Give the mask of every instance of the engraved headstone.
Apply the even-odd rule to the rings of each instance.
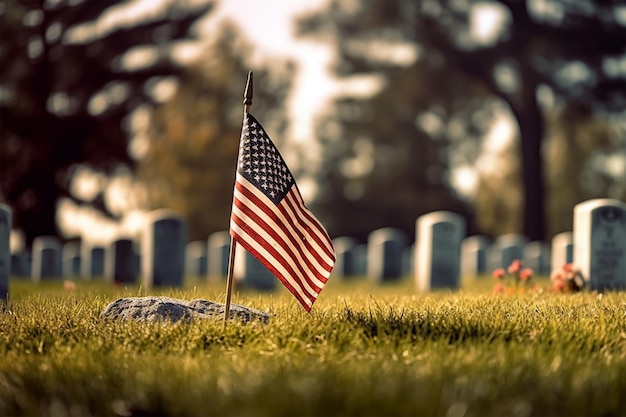
[[[333,240],[333,246],[335,250],[336,259],[333,271],[334,275],[341,278],[349,278],[357,275],[356,260],[354,254],[354,249],[358,243],[353,237],[339,237],[334,239]]]
[[[403,231],[390,227],[373,230],[368,237],[367,250],[367,275],[369,280],[376,282],[394,281],[399,279],[402,275],[402,254],[407,245],[406,238]]]
[[[187,276],[198,277],[205,277],[207,274],[207,243],[204,241],[193,241],[188,243],[187,243],[185,252],[186,256],[186,272]]]
[[[594,199],[580,203],[574,207],[574,226],[573,230],[574,246],[574,262],[580,269],[591,290],[604,291],[602,290],[626,289],[626,203],[613,199]]]
[[[11,271],[11,261],[10,238],[12,223],[12,211],[9,206],[0,203],[0,302],[8,302],[9,278]]]
[[[237,246],[235,252],[233,276],[238,285],[243,288],[264,291],[270,291],[276,289],[278,280],[263,264],[241,246]]]
[[[81,272],[81,251],[80,242],[76,241],[71,241],[66,243],[62,247],[62,273],[63,277],[68,278],[72,278],[80,276]]]
[[[463,239],[461,246],[461,267],[462,275],[470,278],[474,278],[487,273],[487,250],[489,246],[489,240],[483,236],[475,235]]]
[[[32,278],[34,282],[39,282],[44,279],[55,278],[60,278],[62,274],[61,267],[61,245],[58,239],[53,236],[40,236],[33,239],[32,252],[32,269],[31,267]]]
[[[137,256],[135,249],[135,244],[133,240],[126,238],[118,238],[111,243],[106,253],[105,272],[106,279],[110,282],[123,284],[130,283],[135,283],[139,272]]]
[[[566,264],[573,263],[573,236],[572,232],[563,232],[553,236],[551,244],[551,270],[560,270]]]
[[[539,241],[534,241],[526,244],[523,250],[523,256],[522,260],[524,266],[533,270],[536,275],[546,275],[550,273],[550,248],[545,242]]]
[[[147,216],[148,220],[142,238],[141,252],[142,272],[142,284],[148,288],[163,286],[181,287],[183,285],[184,271],[185,246],[187,233],[185,220],[179,213],[166,209],[160,209],[152,212]]]
[[[229,260],[230,246],[231,238],[229,232],[225,231],[215,232],[209,235],[207,243],[207,269],[209,278],[220,279],[227,277]]]
[[[437,211],[420,216],[416,222],[416,235],[417,239],[416,252],[416,262],[415,282],[417,289],[422,292],[441,288],[458,289],[460,282],[460,258],[461,242],[465,235],[465,220],[460,215],[445,211]]]

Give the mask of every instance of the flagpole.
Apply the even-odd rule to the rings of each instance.
[[[230,310],[233,281],[234,260],[235,258],[236,242],[232,236],[231,236],[227,282],[227,287],[225,308],[224,317],[224,326],[227,326],[230,316]],[[244,106],[244,120],[252,105],[253,91],[253,74],[251,70],[248,73],[243,102]]]

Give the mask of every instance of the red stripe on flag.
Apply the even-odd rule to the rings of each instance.
[[[275,227],[285,234],[301,257],[312,274],[323,283],[327,282],[327,277],[332,270],[332,266],[322,260],[316,249],[309,244],[308,240],[302,240],[299,226],[294,224],[293,217],[281,211],[280,207],[282,203],[277,207],[273,203],[269,202],[269,206],[251,190],[240,182],[237,182],[236,189],[243,197],[247,198],[254,207],[249,209],[245,207],[239,207],[244,213],[258,223],[261,219],[254,212],[254,208],[259,208],[260,211],[268,215],[274,224],[269,224],[263,222],[268,233],[276,233]],[[281,238],[280,245],[290,252],[290,256],[296,261],[298,260],[295,255]],[[276,214],[272,209],[277,210],[284,215],[278,216],[274,215],[270,217],[270,214]],[[307,254],[311,256],[315,262],[314,264]],[[323,270],[319,272],[317,265]]]
[[[315,216],[308,210],[296,185],[291,189],[295,192],[289,194],[294,200],[294,205],[299,211],[301,215],[309,220],[309,222],[314,224],[316,233],[319,239],[318,242],[320,246],[326,248],[326,254],[335,262],[335,255],[331,239],[323,226]]]
[[[230,224],[230,233],[233,239],[257,259],[281,281],[308,312],[330,276],[335,260],[334,250],[330,238],[322,225],[306,207],[292,175],[280,154],[257,120],[247,112],[244,117]]]
[[[308,272],[303,268],[303,264],[295,258],[295,254],[273,227],[267,223],[252,211],[240,200],[236,198],[234,205],[240,209],[248,219],[243,219],[233,214],[236,223],[241,227],[258,242],[266,242],[262,246],[272,254],[273,258],[289,269],[291,274],[294,275],[301,275],[315,292],[318,293],[322,290],[310,280],[307,275],[310,273],[316,273],[308,267]],[[269,241],[254,230],[252,224],[258,226],[273,239]],[[271,242],[277,243],[283,253],[280,253]],[[290,263],[296,266],[300,273],[298,274],[292,268]],[[263,202],[257,202],[253,201],[257,207]],[[323,277],[319,275],[318,279]],[[293,236],[288,235],[291,239]],[[304,262],[309,263],[305,259]]]
[[[298,301],[305,309],[308,313],[310,311],[313,303],[317,298],[310,296],[308,304],[306,299],[301,296],[283,275],[283,274],[276,269],[272,264],[268,265],[263,261],[264,257],[252,246],[249,244],[247,239],[245,239],[236,233],[235,234],[231,228],[231,234],[235,240],[251,254],[265,265],[274,275]]]
[[[298,210],[293,201],[291,201],[292,193],[291,190],[282,202],[279,209],[284,213],[283,203],[290,208],[294,214],[294,217],[285,213],[285,217],[292,221],[292,223],[295,218],[298,222],[298,226],[308,231],[310,236],[312,237],[319,247],[326,255],[329,258],[333,261],[335,260],[334,253],[328,250],[327,245],[318,235],[315,231],[321,232],[316,221],[315,223],[316,228],[315,230],[301,220],[297,216],[298,214],[305,215],[302,210]],[[332,265],[329,265],[318,256],[318,251],[314,251],[320,264],[327,264],[329,273],[332,269]],[[306,208],[304,211],[309,212]],[[326,232],[321,229],[325,235],[325,233]],[[325,238],[330,241],[328,237]],[[295,228],[296,226],[291,223]],[[309,242],[306,243],[310,246]]]

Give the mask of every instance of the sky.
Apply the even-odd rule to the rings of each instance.
[[[322,8],[328,0],[229,0],[221,2],[216,11],[212,13],[201,31],[208,34],[219,26],[218,22],[224,19],[229,19],[239,26],[249,39],[257,48],[256,54],[260,60],[273,55],[278,55],[292,58],[299,64],[294,88],[289,99],[291,118],[297,121],[291,128],[292,140],[304,140],[310,136],[312,129],[312,117],[323,105],[325,101],[337,88],[336,83],[329,77],[328,66],[332,58],[332,50],[321,43],[295,38],[294,33],[294,17],[305,12]]]

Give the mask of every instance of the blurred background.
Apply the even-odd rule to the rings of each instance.
[[[228,229],[236,158],[242,120],[242,97],[248,70],[255,71],[253,114],[262,122],[294,173],[306,202],[333,236],[352,236],[363,241],[374,228],[397,227],[413,237],[416,217],[435,210],[449,210],[462,215],[468,221],[468,235],[479,233],[492,237],[514,231],[534,240],[549,240],[554,234],[572,229],[572,206],[587,199],[605,197],[626,200],[626,5],[623,0],[312,0],[227,0],[220,1],[146,0],[5,0],[0,2],[0,199],[13,209],[19,245],[29,246],[36,236],[55,235],[66,241],[79,238],[101,243],[140,231],[145,212],[162,206],[182,212],[189,223],[189,240],[204,239],[211,233]]]

